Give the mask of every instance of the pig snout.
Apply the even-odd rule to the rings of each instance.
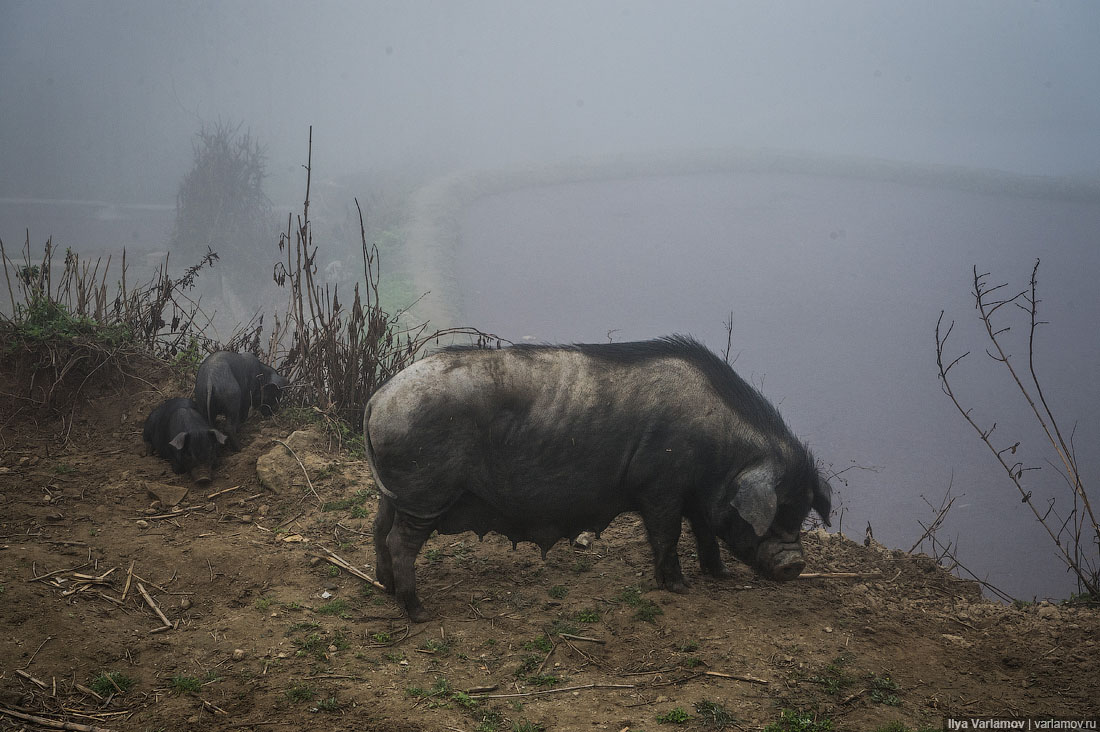
[[[766,541],[759,547],[757,566],[762,575],[770,579],[778,581],[789,581],[799,576],[805,566],[805,560],[800,542],[781,542],[775,539]]]
[[[193,481],[199,484],[206,484],[212,482],[212,470],[206,466],[197,466],[190,471],[190,476]]]

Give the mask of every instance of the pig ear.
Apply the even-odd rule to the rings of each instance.
[[[758,537],[762,537],[769,529],[777,511],[777,497],[776,492],[777,480],[775,470],[767,463],[748,468],[740,473],[735,480],[737,488],[732,500],[732,505],[742,519],[749,523]]]
[[[183,450],[187,439],[187,432],[180,432],[170,441],[169,445],[177,450]]]
[[[211,429],[211,433],[219,444],[224,445],[228,439],[226,435],[220,431],[216,429]]]
[[[826,527],[830,527],[831,523],[829,519],[829,515],[831,511],[831,498],[832,492],[831,485],[823,477],[819,477],[813,489],[813,496],[811,505],[821,518]]]

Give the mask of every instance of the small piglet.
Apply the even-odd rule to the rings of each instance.
[[[214,467],[217,461],[219,449],[227,440],[227,436],[219,430],[214,429],[198,410],[195,402],[187,398],[172,398],[155,407],[146,420],[143,431],[147,454],[154,453],[170,461],[175,473],[188,473],[192,479],[199,483],[207,483],[212,479]]]

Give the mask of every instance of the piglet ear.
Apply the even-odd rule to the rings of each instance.
[[[220,445],[224,445],[228,439],[226,435],[220,431],[216,429],[211,429],[210,431],[212,435]]]
[[[187,439],[187,432],[179,432],[169,443],[169,445],[177,450],[183,450]]]
[[[830,484],[823,477],[819,477],[814,486],[811,506],[818,514],[826,527],[830,527],[831,523],[829,519],[829,515],[831,511],[831,501],[832,489]]]
[[[762,537],[769,530],[777,511],[777,500],[776,487],[778,482],[775,469],[769,464],[763,463],[743,470],[735,479],[736,491],[732,500],[732,505],[742,519],[749,523],[758,537]]]

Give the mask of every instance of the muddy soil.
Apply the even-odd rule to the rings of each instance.
[[[246,422],[241,452],[226,456],[213,483],[199,487],[172,473],[166,461],[143,455],[140,433],[143,417],[160,399],[186,393],[185,385],[168,375],[88,383],[79,399],[51,415],[27,405],[28,383],[0,366],[0,492],[0,730],[39,729],[41,724],[9,713],[109,730],[550,730],[761,729],[792,709],[845,730],[875,730],[894,722],[940,729],[945,715],[1052,715],[1082,718],[1100,715],[1097,609],[1044,605],[1016,609],[982,599],[976,586],[956,579],[928,559],[815,531],[807,536],[808,573],[852,573],[780,584],[761,580],[728,556],[737,576],[724,582],[701,576],[686,534],[679,548],[692,591],[682,596],[655,590],[649,551],[638,517],[625,514],[586,549],[558,543],[544,562],[533,544],[513,548],[503,537],[433,536],[417,563],[422,599],[436,617],[411,625],[386,595],[331,561],[331,552],[370,576],[374,568],[369,531],[377,500],[366,464],[334,444],[317,425],[306,427],[284,415]]]

